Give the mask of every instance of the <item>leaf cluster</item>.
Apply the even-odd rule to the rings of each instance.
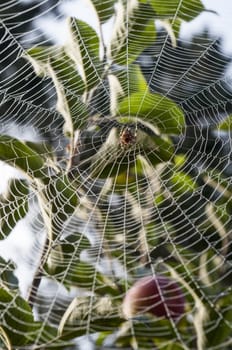
[[[45,144],[27,143],[5,135],[0,136],[0,160],[19,168],[27,179],[12,180],[5,196],[0,197],[1,239],[5,238],[28,211],[30,193],[36,194],[47,235],[41,258],[39,269],[32,283],[32,289],[38,286],[43,276],[64,286],[67,292],[75,289],[77,296],[67,299],[61,311],[54,301],[48,307],[45,302],[45,312],[49,313],[50,319],[35,321],[32,312],[32,307],[43,303],[43,295],[34,296],[27,301],[20,297],[10,263],[0,261],[2,267],[0,297],[0,338],[3,345],[8,349],[31,345],[64,348],[77,337],[87,334],[96,334],[96,346],[103,347],[107,344],[121,348],[138,349],[142,348],[177,349],[212,347],[229,340],[231,332],[231,292],[220,294],[222,288],[228,285],[227,279],[230,263],[224,263],[231,252],[227,239],[231,224],[231,186],[215,171],[209,175],[206,171],[198,176],[188,170],[187,156],[182,149],[176,153],[174,140],[185,132],[185,115],[179,105],[164,95],[152,92],[142,73],[137,61],[142,52],[156,40],[156,20],[160,19],[175,46],[181,21],[190,21],[204,10],[201,0],[181,1],[176,0],[168,1],[119,1],[115,7],[115,1],[94,1],[89,1],[98,18],[100,28],[99,33],[83,20],[68,18],[69,40],[64,46],[32,47],[27,52],[26,57],[38,75],[52,80],[57,95],[57,110],[64,119],[64,134],[68,144],[61,161],[57,159],[57,154]],[[145,315],[129,321],[124,318],[121,308],[123,296],[136,279],[155,271],[177,279],[183,289],[186,299],[186,312],[176,325],[172,319],[162,319]],[[107,43],[103,40],[102,27],[112,16],[114,20],[111,40]],[[216,199],[211,200],[209,193],[217,192]],[[215,321],[219,319],[219,330],[215,331]]]

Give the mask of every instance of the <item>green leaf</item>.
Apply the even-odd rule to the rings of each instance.
[[[151,165],[155,166],[160,163],[170,161],[173,155],[174,150],[171,141],[166,137],[158,135],[156,136],[149,136],[151,135],[144,137],[143,144],[143,148],[141,151],[141,155],[142,155],[147,159],[150,161]]]
[[[184,350],[188,349],[185,347],[187,346],[183,344],[183,345],[180,344],[172,341],[166,346],[162,346],[162,350]]]
[[[83,262],[80,261],[77,265],[76,263],[73,271],[70,271],[70,273],[68,277],[68,281],[70,279],[71,284],[77,286],[81,288],[87,288],[87,289],[91,288],[94,278],[95,271],[95,267],[94,267],[87,263]]]
[[[70,44],[67,48],[67,53],[71,55],[71,56],[79,67],[81,72],[82,77],[85,83],[86,90],[88,91],[99,84],[97,83],[101,82],[103,70],[103,66],[99,59],[99,38],[95,30],[86,23],[78,19],[70,18],[69,23],[70,32],[71,36],[71,40]]]
[[[59,334],[62,335],[62,339],[68,339],[72,338],[86,334],[86,327],[88,323],[90,333],[101,332],[104,326],[104,330],[114,332],[124,320],[115,313],[115,308],[113,307],[111,298],[107,296],[101,298],[97,297],[84,296],[86,297],[78,297],[74,298],[68,307],[61,320],[59,327]],[[90,319],[89,308],[91,304],[91,317]]]
[[[176,154],[174,160],[175,166],[179,169],[184,166],[184,165],[186,161],[186,156],[183,154]]]
[[[81,252],[81,249],[75,249],[75,247],[62,244],[58,247],[64,251],[56,250],[53,254],[52,258],[53,260],[52,265],[49,261],[47,267],[50,274],[58,281],[62,282],[67,287],[75,287],[90,290],[95,282],[94,292],[99,295],[118,295],[119,291],[114,283],[108,278],[97,271],[95,266],[79,260],[79,256]],[[73,263],[70,263],[71,256],[73,260]],[[62,262],[62,266],[58,265]],[[85,238],[83,239],[86,241],[88,240]],[[83,244],[84,242],[79,243]]]
[[[108,336],[109,337],[112,333],[111,331],[105,332],[107,331],[103,331],[99,333],[98,336],[98,337],[96,341],[96,346],[101,347],[99,346],[104,346],[104,343]]]
[[[180,336],[183,342],[185,337],[185,329],[178,324],[176,326],[177,328],[175,331],[173,328],[173,323],[169,320],[151,317],[147,315],[141,317],[137,317],[122,325],[121,330],[116,334],[116,338],[115,343],[121,348],[125,349],[130,348],[133,341],[138,345],[138,349],[152,349],[179,350],[186,349],[186,346],[184,349],[175,342],[177,329]],[[131,325],[133,321],[133,336],[131,330]]]
[[[232,302],[232,293],[228,294],[228,296],[226,292],[221,294],[224,296],[219,299],[215,310],[211,310],[210,320],[212,325],[213,324],[217,325],[211,329],[210,332],[206,332],[207,338],[207,347],[211,348],[220,346],[225,341],[231,339],[232,329],[232,310],[231,306]],[[218,317],[220,313],[220,318]]]
[[[178,17],[186,21],[190,21],[200,14],[204,9],[204,7],[201,1],[199,0],[162,0],[163,1],[157,0],[151,0],[150,2],[153,9],[158,16],[165,17]]]
[[[33,317],[32,312],[30,307],[26,301],[20,297],[0,287],[0,325],[4,330],[8,337],[12,345],[18,346],[27,344],[28,343],[33,332],[36,328],[33,322]]]
[[[69,57],[66,51],[66,47],[62,47],[52,46],[50,47],[42,46],[29,49],[26,57],[32,64],[38,75],[44,74],[50,76],[50,72],[51,66],[56,73],[57,77],[60,82],[66,89],[71,91],[73,94],[80,95],[84,92],[84,84],[77,70],[75,61],[73,61],[71,57]]]
[[[51,225],[51,232],[53,236],[53,240],[57,235],[60,235],[60,231],[62,228],[62,226],[69,217],[74,213],[79,202],[78,194],[76,189],[69,179],[67,175],[62,174],[58,178],[57,174],[55,177],[51,177],[47,186],[45,189],[44,194],[47,200],[51,205],[52,212]]]
[[[0,288],[0,345],[2,340],[6,345],[13,346],[13,349],[20,348],[24,349],[32,347],[37,343],[37,346],[42,345],[43,349],[46,343],[46,349],[60,349],[71,344],[58,337],[57,328],[50,326],[44,322],[36,322],[34,320],[31,308],[26,301],[15,293],[9,291],[3,288]]]
[[[62,65],[64,68],[67,62],[63,61],[63,66],[61,61],[53,61],[51,58],[51,68],[50,75],[52,78],[56,89],[57,95],[57,105],[56,107],[57,111],[61,113],[64,118],[65,122],[64,131],[74,137],[74,131],[84,125],[88,117],[88,112],[87,107],[82,101],[80,96],[78,95],[79,91],[74,89],[75,85],[71,85],[70,82],[63,80],[62,74],[65,74],[65,68],[63,70]],[[73,73],[77,76],[77,72]],[[75,80],[80,80],[79,77]]]
[[[232,115],[228,115],[230,116],[226,116],[228,117],[226,118],[220,123],[219,122],[218,129],[221,130],[231,132],[232,124]]]
[[[28,176],[43,179],[46,175],[46,169],[44,163],[44,161],[39,154],[25,144],[26,143],[15,138],[11,137],[7,135],[0,135],[0,160],[4,161],[9,164],[18,168],[28,175]]]
[[[101,23],[103,23],[110,19],[114,13],[114,5],[115,1],[113,0],[101,1],[103,0],[89,0],[89,2],[95,9],[100,22]]]
[[[144,93],[139,92],[133,94],[130,96],[123,99],[119,104],[118,109],[118,113],[122,115],[135,116],[139,117],[143,117],[145,121],[148,121],[152,124],[157,126],[163,133],[172,134],[177,134],[181,133],[185,123],[184,113],[173,101],[168,98],[158,94],[153,94],[148,92]]]
[[[5,285],[8,288],[13,289],[18,287],[18,280],[14,274],[14,271],[16,268],[15,264],[11,261],[6,262],[3,258],[0,257],[0,283],[1,285]]]
[[[45,160],[47,160],[47,158],[52,158],[54,157],[54,153],[52,147],[46,142],[39,142],[25,141],[25,144],[37,153]]]
[[[134,323],[134,327],[135,333],[136,338],[144,337],[145,339],[151,337],[151,329],[153,330],[152,335],[152,339],[154,338],[158,338],[165,339],[165,341],[175,338],[175,334],[170,320],[153,319],[148,317],[147,322],[145,321],[147,317],[144,317],[144,321],[142,317],[140,322],[138,322]]]
[[[176,197],[186,193],[187,192],[189,192],[189,194],[198,188],[192,177],[185,173],[180,171],[174,171],[174,172],[171,178],[171,190],[174,194]]]
[[[72,214],[75,210],[79,202],[79,198],[77,192],[77,191],[74,185],[69,179],[67,175],[63,175],[52,177],[50,179],[50,183],[49,183],[47,188],[46,189],[46,195],[48,200],[54,204],[54,212],[56,212],[61,208],[62,212],[66,214]]]
[[[187,299],[192,298],[195,305],[195,309],[193,314],[193,319],[192,321],[195,329],[196,335],[196,339],[197,347],[203,349],[205,340],[204,331],[204,327],[208,319],[208,310],[207,306],[209,306],[206,290],[199,286],[199,282],[197,283],[193,275],[192,271],[187,269],[185,264],[179,264],[174,266],[174,269],[170,264],[165,264],[166,267],[170,274],[176,281],[180,283],[185,290],[185,295]],[[180,274],[180,268],[182,271]]]
[[[117,77],[123,90],[125,96],[126,95],[131,95],[132,93],[139,92],[144,92],[147,90],[148,86],[146,81],[141,71],[141,69],[139,65],[135,64],[131,64],[126,68],[128,69],[122,69],[117,72],[113,72]]]
[[[82,101],[81,95],[82,95],[85,89],[84,83],[77,70],[76,63],[66,54],[65,48],[49,47],[38,47],[28,50],[29,59],[33,65],[37,73],[41,74],[42,73],[52,78],[57,94],[57,110],[63,115],[65,122],[65,130],[72,135],[76,129],[81,127],[85,122],[88,116],[87,106]]]
[[[175,18],[177,19],[171,21],[170,24],[172,28],[173,33],[176,39],[177,40],[179,36],[181,25],[181,20],[179,18]]]
[[[154,21],[154,13],[150,5],[141,3],[129,6],[127,2],[123,3],[119,2],[117,9],[114,31],[112,37],[111,42],[108,48],[108,57],[116,63],[120,65],[127,65],[133,62],[142,52],[145,48],[154,43],[156,36]]]
[[[50,349],[49,343],[52,343],[51,349],[57,348],[56,349],[62,348],[66,345],[70,345],[58,338],[57,332],[57,328],[50,326],[44,322],[35,322],[33,316],[32,311],[28,303],[23,298],[0,287],[0,345],[1,343],[1,338],[13,346],[13,349],[24,348],[34,347],[35,343],[44,347],[46,343],[46,349]]]
[[[78,232],[74,232],[66,238],[57,243],[52,249],[48,258],[47,265],[48,274],[57,275],[57,279],[59,280],[63,278],[62,273],[68,273],[69,270],[73,271],[74,267],[72,266],[77,264],[76,258],[71,265],[69,260],[75,256],[79,259],[79,257],[82,251],[87,249],[91,247],[89,240],[82,234]],[[68,283],[69,278],[66,278]],[[62,265],[61,263],[62,260]]]
[[[28,186],[25,180],[16,179],[12,179],[9,184],[6,195],[0,195],[0,219],[1,217],[0,226],[0,239],[4,239],[13,229],[16,225],[18,221],[25,217],[25,216],[28,211],[28,197],[29,191]]]

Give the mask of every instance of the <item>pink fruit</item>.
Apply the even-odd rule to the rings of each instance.
[[[128,291],[124,299],[123,304],[123,313],[126,318],[130,318],[138,314],[142,314],[147,312],[152,314],[158,317],[162,317],[171,318],[175,319],[179,317],[184,313],[185,303],[185,298],[183,293],[181,289],[177,283],[171,279],[167,277],[161,276],[147,276],[137,281]]]

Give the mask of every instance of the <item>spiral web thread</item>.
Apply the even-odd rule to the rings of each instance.
[[[68,340],[62,339],[60,343],[64,349],[91,348],[112,348],[111,343],[122,330],[115,329],[114,318],[122,317],[121,304],[125,294],[135,280],[146,275],[159,275],[172,276],[180,285],[186,300],[186,307],[179,323],[171,317],[168,327],[165,319],[150,316],[146,319],[133,318],[123,324],[131,341],[121,348],[148,349],[155,345],[159,349],[172,349],[171,344],[177,342],[180,349],[204,349],[207,335],[215,332],[220,328],[225,329],[228,335],[220,342],[207,348],[214,349],[230,349],[231,345],[231,268],[231,151],[230,133],[219,131],[218,125],[231,111],[230,75],[221,69],[229,64],[230,58],[221,53],[218,38],[210,39],[202,32],[195,44],[182,40],[183,49],[176,60],[178,49],[173,47],[166,31],[161,31],[151,52],[147,51],[147,57],[152,58],[152,64],[146,62],[144,53],[138,58],[151,90],[173,99],[185,112],[187,128],[178,136],[171,136],[176,148],[173,154],[171,143],[165,152],[170,153],[170,160],[153,167],[144,144],[122,145],[119,149],[120,161],[113,162],[105,180],[90,177],[88,169],[80,173],[76,164],[72,165],[75,170],[71,180],[78,196],[78,202],[74,214],[67,216],[67,205],[71,206],[64,187],[56,192],[54,200],[58,209],[53,218],[55,236],[48,244],[43,209],[37,198],[42,191],[49,192],[51,188],[41,184],[26,191],[29,180],[17,172],[13,173],[13,187],[2,194],[1,220],[23,240],[31,239],[27,251],[11,255],[6,252],[12,241],[9,237],[1,241],[1,254],[6,259],[16,260],[20,285],[8,307],[1,312],[1,327],[9,329],[5,315],[13,319],[17,316],[10,308],[22,309],[16,302],[16,294],[27,298],[29,288],[34,296],[33,307],[35,319],[41,322],[32,345],[18,345],[17,350],[57,347],[57,336],[45,328],[47,324],[68,332],[79,329],[84,338],[76,338],[76,345],[68,346]],[[51,45],[52,39],[39,28],[42,20],[52,14],[57,22],[63,20],[65,3],[45,0],[28,2],[12,1],[0,5],[1,24],[1,133],[45,144],[49,140],[56,153],[56,167],[64,168],[69,147],[67,139],[62,134],[63,119],[56,109],[57,96],[51,79],[36,77],[30,62],[21,58],[32,47]],[[21,207],[29,205],[28,214],[19,209],[18,214],[22,220],[12,224],[11,212],[20,204],[11,200],[15,197],[14,183],[18,189]],[[105,93],[98,96],[98,105],[107,111],[109,91],[98,75],[99,85]],[[102,157],[95,157],[91,165],[91,169],[97,168],[99,177],[106,161],[104,153]],[[49,159],[39,170],[43,174],[51,161],[52,149],[44,145],[42,158]],[[12,161],[18,166],[19,159],[25,160],[26,168],[30,169],[30,159],[25,158],[23,153],[16,154],[12,145]],[[111,332],[113,336],[107,337],[99,347],[93,343],[101,332]],[[114,283],[115,295],[109,298],[107,291],[101,293],[102,286]],[[137,162],[138,153],[144,156],[140,172],[136,166],[132,177],[130,168]],[[87,140],[85,145],[88,150],[95,149],[98,135],[93,139]],[[22,337],[21,326],[28,322],[26,318],[17,320],[18,328],[13,331]],[[48,257],[48,266],[57,266],[50,277],[45,262]],[[114,149],[111,150],[109,140],[107,157],[115,159]],[[82,117],[79,106],[74,104],[71,109]],[[78,2],[74,5],[80,13],[86,10]],[[123,24],[126,29],[131,23],[126,15]],[[124,166],[124,179],[120,180],[120,166]],[[44,276],[38,285],[33,278],[39,279],[39,273]],[[60,173],[56,171],[52,174],[54,182]],[[24,224],[29,234],[24,239]],[[130,87],[127,83],[122,88],[129,91]],[[128,82],[131,78],[129,74],[131,69],[128,64]],[[6,144],[11,145],[12,140],[6,139]],[[9,170],[2,162],[3,171]],[[21,271],[26,271],[28,277],[23,276]],[[106,279],[101,284],[101,275]],[[94,329],[94,320],[99,321]],[[67,73],[67,80],[73,79]],[[15,15],[13,8],[20,12]],[[156,154],[155,149],[148,152]]]

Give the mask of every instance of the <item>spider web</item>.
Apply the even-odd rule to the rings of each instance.
[[[99,73],[98,61],[86,68],[85,79],[94,88],[88,101],[88,119],[81,103],[81,94],[73,96],[70,87],[77,87],[80,81],[76,81],[71,70],[67,70],[64,62],[76,55],[70,45],[70,56],[60,56],[60,47],[69,41],[66,19],[68,15],[79,17],[86,21],[95,16],[90,3],[51,1],[12,1],[0,5],[1,67],[1,153],[8,152],[8,159],[1,156],[2,164],[3,181],[1,199],[1,255],[7,262],[1,261],[1,347],[9,349],[85,349],[207,349],[231,349],[231,296],[231,147],[230,130],[231,96],[230,57],[222,51],[220,37],[210,37],[208,31],[202,31],[192,38],[175,40],[174,22],[161,21],[156,23],[156,38],[147,30],[152,40],[136,59],[136,70],[129,60],[133,53],[133,47],[129,49],[127,33],[135,22],[149,15],[146,7],[143,14],[134,12],[137,1],[119,2],[115,7],[116,19],[120,24],[118,33],[113,33],[113,20],[109,14],[115,1],[105,1],[99,11],[105,23],[99,28],[95,22],[91,23],[107,45],[111,36],[118,35],[117,45],[110,47],[111,53],[121,52],[120,60],[111,66],[112,71],[108,80]],[[171,316],[168,302],[165,295],[160,295],[167,315],[159,318],[149,313],[126,318],[121,307],[124,297],[135,281],[145,276],[164,276],[177,282],[183,293],[185,307],[178,320]],[[42,63],[38,68],[29,56],[31,49],[54,45],[53,60],[59,60],[56,85],[44,62],[45,52],[36,52]],[[197,2],[191,1],[191,12],[186,1],[170,1],[167,9],[176,21],[179,10],[183,12],[185,21],[190,22],[197,10]],[[130,95],[146,80],[147,86],[140,97],[127,103],[128,115],[134,117],[123,122],[123,107],[117,108],[117,101]],[[70,158],[70,119],[63,118],[69,104],[72,115],[77,115],[74,152]],[[141,44],[140,32],[146,24],[134,28],[134,51]],[[158,125],[150,126],[150,112],[157,109],[160,116]],[[71,97],[65,103],[57,92],[60,78],[64,82],[63,95]],[[185,113],[185,124],[183,128],[176,105]],[[83,44],[87,56],[89,48],[96,45],[87,41]],[[162,97],[154,102],[152,93]],[[78,76],[85,76],[77,65]],[[50,181],[42,181],[48,173]],[[150,108],[144,112],[143,103]],[[77,29],[72,19],[72,28]],[[133,115],[136,104],[139,108]],[[24,297],[30,306],[25,306]],[[103,57],[104,46],[100,50]],[[139,75],[139,82],[134,78]]]

